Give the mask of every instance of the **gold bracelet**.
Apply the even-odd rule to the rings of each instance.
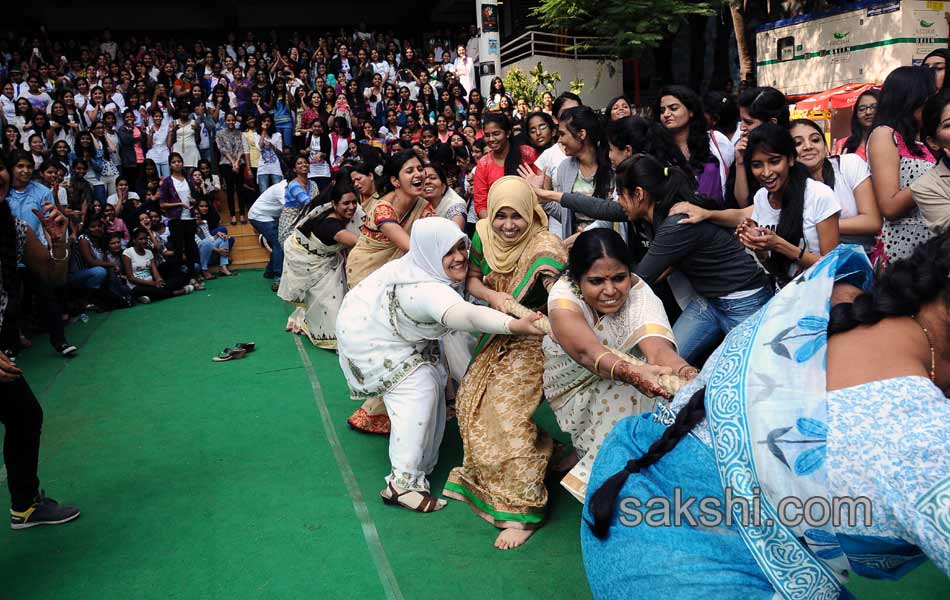
[[[610,370],[610,377],[611,381],[616,381],[614,377],[614,371],[617,366],[623,361],[622,359],[618,358],[612,366]]]
[[[599,355],[596,358],[593,366],[593,370],[595,374],[599,374],[599,363],[605,355],[611,354],[611,351],[608,350],[603,352]]]

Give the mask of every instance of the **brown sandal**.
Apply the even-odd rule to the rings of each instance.
[[[438,510],[445,505],[439,506],[439,500],[428,492],[416,490],[407,490],[401,493],[397,492],[391,483],[387,483],[387,490],[380,491],[380,496],[384,503],[388,505],[401,507],[413,511],[423,513],[429,513]],[[420,494],[423,498],[419,505],[414,507],[400,500],[401,497],[412,492]],[[383,493],[388,490],[391,495],[388,497]]]

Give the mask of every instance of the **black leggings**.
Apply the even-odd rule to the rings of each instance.
[[[3,399],[0,403],[0,420],[5,426],[3,449],[3,456],[7,474],[7,482],[11,497],[11,508],[16,511],[23,511],[31,506],[39,491],[38,464],[41,432],[43,420],[43,410],[22,375],[14,381],[0,383],[0,395]]]
[[[175,254],[175,258],[179,261],[184,260],[184,265],[189,275],[193,274],[195,264],[199,263],[199,253],[195,239],[197,228],[197,224],[195,220],[191,219],[173,219],[169,221],[170,238],[169,239],[169,245]]]
[[[241,173],[235,172],[231,164],[227,163],[223,163],[219,165],[221,177],[223,181],[229,212],[232,217],[245,215],[247,209],[245,196],[239,193],[239,188]],[[237,199],[237,205],[239,212],[235,212],[235,199]]]
[[[154,301],[167,299],[173,297],[173,289],[170,287],[156,288],[157,287],[135,285],[131,290],[132,295],[136,297],[145,296]]]

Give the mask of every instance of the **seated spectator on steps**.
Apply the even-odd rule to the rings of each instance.
[[[188,284],[187,276],[180,272],[174,273],[173,277],[166,280],[161,276],[153,252],[147,248],[149,240],[149,232],[143,228],[139,227],[132,231],[132,245],[123,252],[123,273],[128,281],[128,285],[133,295],[142,303],[146,304],[154,300],[161,300],[194,292],[194,287]]]
[[[206,279],[213,279],[214,275],[210,273],[209,268],[216,256],[220,267],[219,272],[226,277],[234,274],[228,269],[230,250],[234,243],[233,238],[228,233],[227,228],[220,225],[220,217],[211,205],[208,199],[203,198],[198,201],[197,207],[198,213],[198,226],[195,240],[198,245],[200,264],[200,274]]]
[[[110,270],[114,268],[112,264],[106,260],[102,247],[104,232],[102,218],[91,214],[87,219],[81,232],[77,239],[71,259],[67,282],[70,287],[88,290],[99,290],[106,284]]]
[[[116,233],[120,235],[124,245],[128,245],[129,235],[128,229],[124,221],[116,218],[116,209],[113,205],[106,204],[103,208],[102,217],[104,228],[104,233],[109,234]]]

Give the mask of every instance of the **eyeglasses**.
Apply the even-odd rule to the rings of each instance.
[[[530,134],[534,135],[535,134],[539,134],[547,131],[551,128],[545,124],[533,127],[528,130]]]
[[[855,110],[859,113],[875,112],[877,108],[878,104],[872,104],[859,106]]]

